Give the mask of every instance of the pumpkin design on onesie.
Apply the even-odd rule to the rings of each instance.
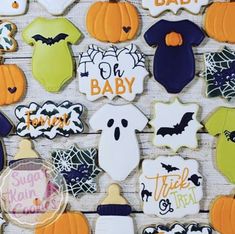
[[[95,38],[100,41],[107,42],[115,43],[122,42],[133,39],[136,35],[138,31],[139,27],[139,18],[137,9],[134,5],[130,3],[125,1],[119,3],[118,0],[109,0],[108,2],[104,2],[100,1],[94,3],[90,8],[87,15],[86,22],[87,29],[91,36]]]
[[[21,15],[25,13],[27,6],[27,0],[1,0],[0,3],[0,15],[3,16],[12,16]]]

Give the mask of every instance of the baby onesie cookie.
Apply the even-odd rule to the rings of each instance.
[[[55,2],[54,0],[38,0],[38,1],[50,14],[55,15],[62,15],[64,12],[75,0],[59,0]]]
[[[145,67],[145,55],[139,51],[135,45],[132,44],[130,45],[119,49],[115,46],[110,46],[106,51],[94,45],[89,45],[87,52],[81,54],[79,59],[78,70],[77,70],[79,77],[79,91],[86,94],[88,100],[93,101],[103,96],[105,96],[111,100],[116,96],[120,96],[128,101],[131,101],[135,98],[136,94],[139,94],[143,92],[143,85],[145,77],[149,74]]]
[[[218,136],[216,151],[216,161],[218,168],[221,172],[230,182],[235,184],[235,169],[234,171],[235,165],[234,155],[235,145],[235,125],[234,121],[235,115],[235,109],[226,107],[220,107],[214,111],[205,121],[205,127],[210,135],[214,136]]]
[[[0,15],[3,16],[12,16],[21,15],[25,13],[27,6],[27,0],[1,0],[0,5]]]
[[[13,130],[14,126],[8,118],[0,111],[0,137],[3,138],[9,136],[9,135]],[[3,142],[4,141],[0,140],[0,172],[2,171],[5,165],[5,157],[6,159],[5,151],[4,147]]]
[[[218,52],[209,53],[205,53],[204,55],[205,71],[201,73],[201,76],[205,78],[207,84],[207,88],[206,93],[207,97],[217,97],[219,96],[229,100],[235,97],[234,88],[235,90],[235,52],[227,47],[224,47],[222,51]]]
[[[106,104],[97,111],[91,118],[89,122],[92,129],[96,130],[94,131],[102,130],[102,132],[99,144],[99,166],[111,176],[113,180],[121,181],[125,179],[134,168],[138,165],[140,158],[140,152],[137,138],[135,132],[137,131],[135,130],[142,131],[147,124],[148,120],[143,113],[138,110],[135,106],[131,104],[121,105],[116,105]]]
[[[202,190],[203,179],[201,175],[198,171],[198,163],[194,160],[185,160],[179,156],[161,156],[154,160],[144,160],[142,166],[142,173],[139,178],[140,188],[140,197],[143,204],[143,210],[145,214],[154,215],[163,218],[181,218],[187,215],[195,214],[199,212],[199,203],[203,196],[203,188]]]
[[[160,20],[147,30],[147,31],[144,35],[145,40],[149,46],[158,46],[154,58],[154,76],[155,80],[159,82],[166,89],[168,93],[179,93],[186,85],[192,81],[195,76],[195,60],[192,48],[192,46],[198,46],[203,40],[205,36],[202,30],[195,24],[189,20],[175,21]]]
[[[204,28],[209,37],[210,37],[220,42],[222,42],[235,43],[235,30],[233,26],[234,15],[235,9],[235,3],[231,1],[232,2],[215,2],[213,3],[207,8],[205,16],[204,24]]]
[[[215,233],[211,227],[207,225],[202,225],[198,223],[192,223],[187,225],[183,225],[179,223],[174,223],[174,224],[169,226],[163,225],[159,225],[155,227],[148,227],[143,230],[142,234],[155,234],[159,233],[170,234],[215,234]]]
[[[107,42],[115,43],[122,42],[133,39],[136,35],[138,31],[139,27],[139,19],[138,12],[135,6],[129,2],[120,2],[117,0],[110,0],[105,2],[99,1],[94,3],[90,8],[87,14],[86,23],[87,29],[91,36],[95,38],[100,41]]]
[[[96,179],[101,171],[96,165],[96,162],[98,158],[98,151],[96,148],[80,149],[75,145],[73,145],[67,150],[57,150],[52,153],[52,161],[56,169],[64,176],[67,183],[68,191],[71,194],[75,197],[79,197],[79,193],[95,193],[97,189],[97,184]]]
[[[160,102],[156,102],[154,106],[154,119],[149,122],[154,127],[154,131],[153,144],[159,147],[163,146],[167,146],[171,148],[175,152],[180,148],[184,146],[190,148],[194,149],[198,147],[198,144],[196,135],[198,130],[202,128],[202,126],[197,119],[198,109],[199,111],[199,105],[194,103],[187,103],[183,104],[176,98],[173,102],[167,103]],[[172,113],[174,113],[174,117],[172,119]]]
[[[119,185],[115,184],[111,184],[109,187],[107,196],[98,207],[96,212],[100,215],[96,222],[95,233],[98,234],[111,234],[109,233],[116,234],[134,234],[134,225],[133,220],[129,215],[131,214],[131,210],[132,210],[130,206],[126,200],[120,193],[120,189]]]
[[[23,30],[23,40],[30,45],[35,46],[32,61],[32,69],[33,75],[41,84],[47,91],[52,92],[58,92],[66,82],[72,78],[74,74],[74,62],[70,51],[69,44],[76,44],[81,35],[80,31],[68,20],[65,18],[48,19],[44,18],[37,18]]]
[[[3,52],[12,52],[17,50],[17,43],[13,36],[17,30],[16,25],[8,21],[2,20],[0,20],[0,51]]]
[[[24,96],[26,88],[26,81],[25,76],[22,70],[15,64],[3,64],[3,58],[2,60],[0,56],[0,88],[1,92],[0,99],[0,106],[12,104],[17,102]]]
[[[32,102],[27,106],[22,105],[18,106],[15,110],[15,114],[19,121],[20,121],[17,126],[17,134],[22,137],[28,137],[33,139],[41,136],[46,137],[49,139],[53,139],[58,135],[68,137],[72,134],[78,134],[83,132],[84,126],[81,120],[81,116],[84,110],[83,105],[79,104],[73,104],[69,101],[65,101],[58,105],[51,101],[47,101],[42,105]]]
[[[88,220],[87,219],[82,213],[78,212],[66,212],[61,215],[56,221],[46,226],[42,227],[36,227],[35,232],[35,234],[89,234],[91,233]]]
[[[232,196],[220,196],[215,199],[212,204],[210,210],[210,221],[212,225],[215,230],[222,234],[235,234],[235,225],[234,221],[235,215],[234,205],[235,200],[234,195],[230,195]]]
[[[170,11],[174,13],[175,15],[181,9],[187,10],[189,12],[194,14],[198,14],[200,11],[201,7],[208,4],[210,2],[207,0],[202,0],[198,1],[188,0],[190,1],[180,0],[142,0],[142,7],[149,10],[151,15],[155,17],[159,16],[162,13],[166,11]]]

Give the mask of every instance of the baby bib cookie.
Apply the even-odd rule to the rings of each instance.
[[[21,15],[25,13],[27,6],[27,0],[1,0],[0,5],[0,15],[3,16],[12,16]]]
[[[98,159],[98,151],[96,148],[80,149],[75,145],[73,145],[67,150],[57,150],[52,153],[52,160],[53,164],[58,171],[64,176],[67,183],[68,188],[68,192],[75,197],[79,197],[79,193],[95,193],[97,189],[97,184],[96,179],[99,174],[102,170],[97,167],[96,162]]]
[[[144,160],[142,166],[142,173],[139,178],[140,188],[139,194],[143,205],[144,214],[155,215],[162,218],[181,218],[187,215],[195,214],[199,212],[199,203],[203,196],[202,184],[203,180],[201,175],[198,171],[198,163],[194,160],[185,160],[178,156],[172,156],[168,157],[164,156],[160,156],[155,160]]]
[[[99,144],[99,166],[111,176],[113,180],[121,181],[125,179],[134,168],[138,165],[140,158],[140,152],[138,142],[136,135],[135,130],[142,131],[147,124],[148,120],[143,113],[138,110],[135,106],[131,104],[121,105],[116,105],[106,104],[97,111],[91,118],[89,122],[92,129],[96,131],[100,130],[102,131]]]
[[[134,100],[135,96],[143,92],[143,86],[144,80],[148,73],[145,67],[145,55],[139,51],[135,45],[130,45],[119,49],[115,46],[110,46],[106,51],[94,45],[89,45],[87,52],[81,54],[79,59],[78,70],[77,70],[79,77],[79,90],[81,93],[85,93],[88,100],[93,101],[103,96],[104,96],[111,100],[116,96],[120,96],[128,101]]]
[[[218,196],[212,203],[210,210],[210,221],[212,225],[215,230],[222,234],[235,234],[235,222],[234,224],[235,212],[234,207],[235,203],[235,199],[233,195],[229,196]]]
[[[155,227],[148,227],[143,230],[142,234],[155,234],[159,233],[170,234],[215,234],[215,233],[211,227],[207,225],[202,225],[198,223],[193,223],[186,225],[185,225],[178,223],[174,223],[174,224],[169,226],[163,225],[159,225]]]
[[[95,38],[100,41],[107,42],[115,43],[122,42],[133,39],[136,35],[138,31],[139,27],[139,19],[138,12],[135,6],[129,2],[120,2],[117,0],[110,0],[105,2],[99,1],[94,3],[90,8],[87,14],[86,23],[87,29],[91,36]]]
[[[12,104],[17,102],[21,100],[21,99],[24,95],[26,90],[26,81],[25,76],[22,70],[15,64],[3,64],[3,58],[2,60],[0,56],[0,88],[1,92],[0,99],[0,106]]]
[[[205,53],[204,55],[205,71],[201,73],[201,76],[205,78],[207,84],[207,88],[206,93],[207,97],[217,97],[219,96],[229,100],[235,97],[234,88],[235,90],[235,52],[227,47],[224,47],[222,51],[218,52],[209,53]]]
[[[234,15],[235,9],[235,3],[233,2],[214,2],[207,8],[205,16],[204,24],[204,28],[209,37],[210,37],[220,42],[222,42],[235,43],[235,30],[233,26]]]
[[[202,128],[202,126],[197,119],[198,112],[199,108],[199,105],[192,103],[188,103],[182,104],[177,98],[172,102],[168,103],[156,102],[154,106],[154,119],[149,122],[154,127],[154,131],[153,144],[159,147],[163,146],[167,146],[171,148],[175,152],[177,152],[179,148],[183,147],[183,146],[194,149],[198,147],[197,136],[197,131]],[[172,119],[172,113],[174,113],[174,117]]]
[[[192,48],[192,46],[198,46],[203,40],[205,36],[201,28],[189,20],[175,21],[160,20],[151,27],[145,32],[144,37],[146,41],[149,46],[158,46],[154,58],[153,68],[154,76],[155,80],[159,82],[167,91],[169,93],[180,93],[184,87],[190,83],[194,79],[195,75],[195,60]]]
[[[68,20],[65,18],[48,19],[44,18],[37,18],[30,24],[25,28],[22,35],[24,41],[30,45],[34,46],[34,49],[32,61],[32,69],[33,75],[47,91],[52,92],[58,92],[65,84],[68,81],[73,77],[74,73],[74,62],[70,51],[69,44],[76,44],[81,35],[80,31]]]
[[[46,226],[42,227],[36,227],[35,232],[35,234],[84,234],[89,234],[91,233],[88,220],[87,219],[82,213],[78,212],[66,212],[61,215],[56,221]]]
[[[84,110],[83,105],[79,104],[73,104],[69,101],[65,101],[58,105],[51,101],[48,101],[41,105],[33,102],[28,105],[30,106],[19,105],[15,110],[15,114],[19,121],[17,128],[17,134],[22,137],[28,137],[33,139],[42,136],[52,139],[58,135],[67,137],[73,134],[78,134],[83,132],[84,126],[81,120],[81,116]]]
[[[202,0],[196,1],[188,0],[190,1],[180,0],[142,0],[142,7],[149,10],[151,15],[155,17],[159,16],[162,13],[166,11],[170,11],[174,13],[175,14],[177,14],[180,9],[182,9],[186,10],[191,13],[196,14],[198,14],[200,11],[201,7],[208,4],[210,2],[207,0]]]
[[[102,201],[101,205],[99,205],[97,209],[97,213],[100,215],[97,220],[95,229],[95,233],[98,234],[121,234],[119,233],[126,234],[134,234],[134,225],[133,220],[129,215],[131,214],[131,210],[132,210],[126,199],[122,197],[120,193],[120,189],[119,185],[115,184],[111,184],[108,189],[108,194],[106,198]]]
[[[62,15],[64,12],[75,0],[60,0],[55,2],[54,0],[38,0],[38,1],[50,14],[55,15]]]
[[[3,52],[12,52],[17,50],[17,43],[15,39],[13,37],[17,29],[15,24],[12,23],[8,21],[2,20],[0,20],[0,51]]]
[[[235,147],[235,126],[234,122],[235,114],[235,109],[226,107],[220,107],[214,111],[205,121],[205,127],[210,135],[218,137],[216,149],[216,162],[219,170],[231,183],[235,184],[235,173],[234,169],[235,165],[234,156],[233,158]]]

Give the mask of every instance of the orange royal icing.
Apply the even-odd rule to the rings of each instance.
[[[172,32],[168,34],[167,34],[165,38],[166,45],[169,46],[181,46],[183,43],[182,35],[180,33]]]

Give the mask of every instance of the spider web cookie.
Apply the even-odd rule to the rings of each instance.
[[[70,194],[77,198],[79,194],[84,192],[87,193],[96,193],[97,187],[96,178],[101,171],[96,165],[96,161],[98,156],[98,150],[95,148],[83,149],[79,149],[76,145],[72,145],[68,150],[57,150],[52,153],[52,161],[54,165],[60,173],[64,176],[67,183],[68,191]]]

